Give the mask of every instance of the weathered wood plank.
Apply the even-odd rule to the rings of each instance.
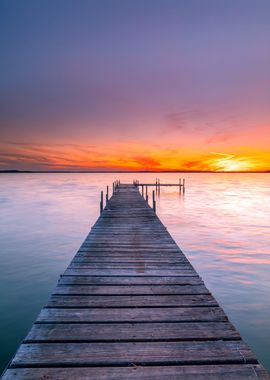
[[[161,276],[162,277],[136,276],[127,276],[129,277],[121,276],[84,276],[74,275],[76,276],[64,275],[59,278],[59,284],[72,285],[123,285],[121,286],[130,285],[203,285],[202,279],[198,276],[192,276],[186,277],[182,276],[174,277],[173,276],[169,277]]]
[[[170,253],[179,253],[181,252],[174,243],[169,245],[169,244],[163,245],[165,244],[159,243],[146,245],[144,244],[140,244],[137,242],[136,244],[132,243],[128,244],[128,243],[124,244],[116,243],[114,244],[113,242],[104,240],[104,242],[103,243],[95,244],[91,242],[84,243],[82,247],[81,245],[80,251],[82,248],[91,249],[92,249],[98,252],[99,251],[104,251],[104,249],[108,250],[112,252],[118,251],[131,252],[138,251],[136,252],[143,251],[148,251],[166,253],[166,252]]]
[[[177,261],[187,259],[182,253],[175,253],[163,252],[165,253],[157,252],[152,252],[154,251],[148,253],[143,250],[141,251],[132,251],[128,252],[122,251],[121,252],[117,251],[104,251],[104,250],[97,252],[92,250],[83,250],[78,252],[75,257],[82,257],[96,258],[97,260],[102,259],[107,259],[105,258],[111,259],[120,258],[127,259],[131,261],[135,259],[148,260],[152,260],[157,261],[162,260]]]
[[[4,375],[3,380],[46,380],[44,379],[53,380],[118,380],[184,380],[269,380],[270,377],[261,365],[246,364],[240,365],[231,364],[229,365],[218,365],[214,365],[180,366],[179,365],[169,366],[131,366],[127,367],[79,368],[29,368],[9,369]]]
[[[83,323],[106,322],[181,322],[189,322],[193,321],[212,322],[227,321],[227,317],[220,307],[199,307],[195,308],[173,307],[168,308],[164,307],[156,308],[124,308],[119,311],[119,308],[110,308],[106,309],[98,308],[74,309],[54,308],[43,308],[40,313],[37,319],[37,322],[42,323],[46,322],[47,323],[53,322],[58,323]]]
[[[240,339],[239,333],[235,329],[229,322],[187,323],[121,323],[87,324],[34,324],[28,335],[25,339],[24,343],[43,342],[85,342],[109,341],[113,342],[120,341],[169,341],[192,340],[229,340]]]
[[[77,366],[124,365],[135,364],[139,365],[148,364],[200,364],[217,364],[228,363],[232,364],[243,363],[257,363],[255,356],[250,349],[242,340],[236,341],[169,342],[135,342],[131,343],[127,342],[115,343],[52,343],[22,344],[11,364],[11,368],[21,367],[42,366]]]
[[[83,276],[81,275],[94,276],[159,276],[163,276],[167,277],[172,276],[172,277],[179,276],[198,276],[195,270],[182,269],[178,270],[177,269],[171,270],[155,270],[147,269],[147,270],[143,268],[135,270],[136,269],[111,269],[103,270],[99,269],[83,268],[78,268],[68,267],[64,273],[66,275],[76,275]]]
[[[173,294],[182,295],[200,295],[209,294],[208,289],[203,285],[162,285],[142,286],[138,285],[126,286],[123,285],[119,286],[115,285],[105,286],[107,285],[91,286],[88,285],[84,286],[72,285],[70,286],[64,285],[56,287],[52,294],[55,295],[122,295],[175,295]]]
[[[138,256],[139,257],[128,258],[127,256],[113,257],[104,256],[82,255],[76,255],[72,261],[73,263],[78,262],[89,263],[97,265],[121,264],[122,265],[136,265],[140,264],[164,266],[172,265],[176,265],[186,263],[187,265],[188,261],[185,257],[176,259],[165,259],[157,257],[158,258],[146,258]]]
[[[192,266],[187,263],[181,264],[168,264],[166,265],[161,263],[155,264],[149,264],[144,262],[140,262],[132,264],[128,263],[127,264],[117,263],[102,263],[96,264],[89,261],[80,261],[74,260],[70,263],[69,268],[86,268],[106,270],[106,269],[135,270],[160,270],[167,271],[173,270],[171,271],[179,270],[193,270]]]
[[[46,306],[47,307],[64,307],[62,308],[75,307],[83,308],[90,307],[99,307],[103,308],[110,307],[170,307],[174,306],[191,307],[218,306],[217,301],[210,295],[161,295],[157,296],[147,295],[142,296],[138,295],[115,296],[113,295],[108,296],[104,295],[88,296],[89,295],[79,296],[65,295],[67,296],[55,295],[57,296],[51,296]]]

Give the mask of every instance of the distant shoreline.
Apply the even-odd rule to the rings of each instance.
[[[242,174],[249,173],[262,173],[260,174],[270,173],[270,169],[269,171],[205,171],[171,170],[158,171],[152,170],[149,171],[147,170],[134,171],[130,170],[125,171],[123,170],[118,170],[112,171],[114,170],[108,171],[110,170],[90,171],[57,171],[53,171],[23,170],[0,170],[0,174],[7,174],[7,173],[11,174],[32,173],[36,173],[40,174],[44,173],[65,174],[70,174],[68,173],[77,174],[95,174],[102,173],[106,174],[115,173],[123,174],[130,173],[222,173],[229,174],[227,173],[233,174],[233,173],[237,174],[242,173]]]

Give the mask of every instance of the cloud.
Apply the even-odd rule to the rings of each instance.
[[[145,169],[157,169],[161,166],[159,161],[153,158],[149,157],[135,157],[134,160],[140,167],[140,168]]]

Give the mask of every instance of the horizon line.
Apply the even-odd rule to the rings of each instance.
[[[72,173],[77,174],[90,173],[94,174],[95,173],[148,173],[243,173],[270,173],[270,170],[258,171],[222,171],[200,170],[29,170],[7,169],[0,169],[0,173],[11,173],[15,174],[24,173],[66,173]]]

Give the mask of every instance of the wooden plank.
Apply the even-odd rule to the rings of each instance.
[[[120,252],[102,251],[98,252],[90,250],[84,251],[79,251],[75,257],[86,257],[99,260],[100,259],[105,260],[106,258],[110,260],[113,259],[121,259],[133,261],[135,259],[160,261],[160,260],[171,261],[177,261],[187,259],[183,254],[171,253],[156,253],[154,252],[148,253],[144,251],[138,252],[135,251],[130,253],[124,252]]]
[[[181,264],[170,264],[166,265],[161,263],[157,264],[150,264],[143,262],[139,262],[134,264],[126,263],[128,264],[114,263],[106,263],[96,264],[89,261],[80,261],[74,260],[70,263],[69,268],[86,268],[106,270],[106,269],[135,270],[162,270],[174,270],[172,271],[179,270],[191,270],[193,269],[191,265],[187,263]]]
[[[24,343],[45,342],[94,342],[101,341],[105,342],[130,341],[158,341],[209,340],[231,340],[240,339],[239,333],[235,329],[229,322],[187,323],[123,323],[87,324],[34,324],[26,338]]]
[[[91,308],[67,309],[61,308],[43,308],[40,313],[37,319],[37,323],[84,323],[107,322],[176,322],[218,322],[227,321],[227,317],[220,307],[198,307],[194,308],[176,307],[172,307],[168,308],[164,307],[158,307],[156,308],[123,308],[120,312],[119,308],[110,308],[106,309],[98,308]]]
[[[72,368],[26,368],[9,369],[4,375],[3,380],[46,380],[73,380],[75,379],[86,380],[166,380],[240,380],[269,380],[270,377],[261,365],[246,364],[238,365],[233,364],[227,365],[218,365],[214,365],[180,366],[179,365],[169,366],[140,366],[118,367]]]
[[[118,365],[116,366],[135,364],[135,365],[152,364],[201,364],[219,364],[226,363],[231,364],[244,363],[257,363],[255,356],[247,345],[242,341],[206,341],[198,342],[193,341],[189,342],[141,342],[101,343],[46,343],[22,344],[11,364],[11,368],[21,367],[44,366],[85,366]]]
[[[112,257],[104,256],[82,255],[76,255],[72,261],[73,263],[78,262],[89,263],[97,265],[100,264],[102,265],[115,264],[133,265],[140,264],[165,266],[170,265],[175,265],[184,263],[188,263],[187,259],[181,257],[177,259],[166,259],[157,257],[155,258],[146,258],[138,256],[129,258],[130,257],[122,256]]]
[[[143,268],[135,270],[136,269],[111,269],[103,270],[99,269],[83,268],[76,268],[68,267],[64,273],[66,275],[76,275],[83,276],[81,275],[94,276],[163,276],[167,277],[172,276],[172,277],[179,276],[198,276],[194,270],[181,269],[183,270],[154,270],[148,269],[146,270]]]
[[[122,295],[175,295],[173,294],[182,295],[200,295],[209,294],[208,289],[203,285],[160,285],[144,286],[136,285],[128,286],[120,285],[122,286],[112,285],[108,286],[104,285],[93,286],[85,285],[78,286],[78,285],[62,285],[56,287],[52,294],[55,295]]]
[[[98,252],[99,251],[104,251],[105,248],[110,251],[112,252],[117,251],[132,252],[137,251],[137,252],[141,251],[146,252],[146,251],[168,253],[172,252],[173,253],[179,253],[181,252],[174,243],[169,245],[169,244],[163,245],[165,244],[160,243],[152,244],[150,245],[129,243],[125,244],[115,243],[114,245],[111,241],[106,240],[102,243],[96,244],[88,242],[83,244],[83,245],[80,249],[80,250],[84,248],[88,249],[92,249]]]
[[[46,306],[47,307],[64,307],[62,308],[75,307],[83,308],[90,307],[99,307],[103,308],[112,307],[169,307],[175,306],[182,307],[193,307],[214,306],[218,306],[217,301],[210,295],[163,295],[155,296],[149,295],[139,296],[122,295],[116,296],[113,295],[109,296],[104,295],[88,296],[71,296],[73,295],[63,296],[59,295],[57,296],[51,296]]]
[[[203,282],[199,276],[190,276],[186,277],[184,276],[172,277],[174,276],[169,277],[137,276],[99,276],[81,276],[77,275],[73,276],[67,275],[62,275],[59,280],[59,284],[72,285],[130,285],[203,285]]]

